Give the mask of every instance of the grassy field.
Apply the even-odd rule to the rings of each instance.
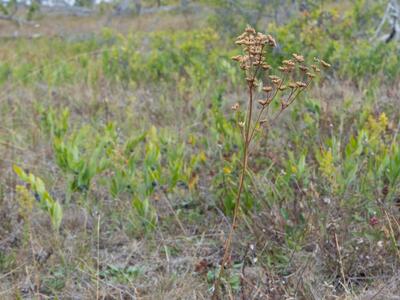
[[[372,39],[385,10],[385,1],[342,1],[325,1],[302,12],[278,10],[275,16],[261,17],[255,21],[212,1],[202,1],[191,10],[153,13],[140,16],[110,17],[106,14],[88,17],[43,15],[20,27],[5,20],[0,23],[0,299],[210,299],[217,284],[221,299],[400,299],[400,283],[400,49],[397,41],[386,43]],[[278,46],[268,52],[269,75],[281,75],[277,68],[295,53],[300,53],[309,65],[318,57],[332,66],[322,70],[310,86],[281,115],[279,98],[271,104],[271,116],[278,112],[276,122],[267,121],[256,124],[249,152],[232,246],[224,271],[218,280],[225,242],[232,224],[244,152],[243,133],[248,96],[246,76],[231,57],[242,54],[235,41],[248,24],[275,38]],[[258,110],[264,79],[258,76],[259,87],[254,89],[254,108]]]

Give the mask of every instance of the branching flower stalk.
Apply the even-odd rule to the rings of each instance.
[[[275,70],[267,63],[267,57],[268,49],[276,48],[276,41],[272,36],[263,34],[248,26],[242,34],[237,38],[235,43],[242,47],[243,54],[235,56],[231,59],[239,63],[240,67],[244,72],[246,76],[248,100],[244,120],[240,121],[240,107],[238,103],[231,108],[237,113],[237,120],[241,133],[243,141],[243,146],[242,163],[234,209],[232,222],[229,233],[224,245],[224,254],[221,263],[221,267],[214,283],[214,291],[212,299],[220,299],[219,290],[222,276],[225,268],[230,261],[233,236],[237,226],[241,203],[241,197],[244,187],[244,183],[248,166],[250,147],[256,133],[263,127],[270,129],[275,123],[277,119],[298,97],[301,93],[309,87],[311,82],[320,71],[319,67],[314,64],[309,67],[304,64],[304,57],[294,53],[292,58],[288,60],[284,60],[278,70],[282,74],[278,76],[271,73]],[[264,97],[257,101],[258,107],[255,107],[254,97],[257,92],[257,87],[261,89]],[[315,62],[325,68],[330,68],[329,64],[322,60],[315,58]],[[254,114],[256,109],[258,109],[258,113]]]

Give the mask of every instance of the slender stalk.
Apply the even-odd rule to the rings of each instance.
[[[245,125],[245,129],[244,146],[242,160],[242,168],[239,180],[239,186],[236,199],[235,204],[233,219],[228,236],[225,242],[224,249],[224,253],[223,258],[221,262],[221,268],[217,277],[214,284],[214,292],[212,298],[213,300],[217,300],[219,295],[219,288],[221,279],[223,275],[225,265],[227,262],[231,254],[231,248],[234,231],[237,226],[237,222],[240,209],[240,203],[241,195],[243,191],[245,175],[247,170],[249,146],[251,141],[250,130],[252,118],[253,110],[253,95],[254,79],[249,81],[248,86],[249,104],[248,102],[247,116]]]
[[[292,54],[293,59],[283,61],[279,69],[283,74],[283,79],[274,75],[268,76],[275,90],[271,95],[272,88],[263,88],[263,91],[267,93],[267,99],[258,101],[262,106],[258,114],[254,116],[255,120],[253,120],[253,93],[258,85],[258,81],[263,81],[262,79],[255,81],[259,72],[264,70],[266,74],[272,67],[266,63],[267,53],[264,52],[264,47],[272,48],[276,47],[276,42],[272,36],[259,33],[248,25],[244,32],[236,39],[235,43],[243,48],[243,55],[238,55],[231,58],[239,63],[240,67],[244,72],[246,76],[248,92],[248,99],[246,113],[246,118],[244,124],[239,121],[239,114],[237,113],[237,121],[240,126],[240,131],[243,142],[243,149],[241,171],[238,182],[238,190],[236,196],[232,223],[230,227],[229,233],[224,244],[224,252],[219,271],[215,279],[212,299],[216,300],[220,299],[220,287],[225,268],[231,256],[232,243],[235,230],[237,226],[239,216],[241,200],[241,196],[243,192],[246,176],[248,172],[248,162],[250,154],[250,146],[256,131],[261,122],[261,118],[265,112],[269,126],[276,120],[285,109],[291,105],[301,92],[307,88],[311,80],[316,75],[308,72],[309,68],[303,64],[305,59],[302,55]],[[291,89],[290,93],[284,93],[287,97],[281,99],[281,108],[274,118],[269,123],[269,107],[272,101],[288,88],[284,84],[289,78],[293,79],[297,73],[296,68],[300,70],[303,77],[307,76],[310,80],[306,83],[294,80],[288,85]],[[322,60],[314,59],[328,69],[330,65]],[[235,111],[239,109],[238,103],[231,107]],[[319,70],[315,65],[311,65],[315,72],[319,72]]]

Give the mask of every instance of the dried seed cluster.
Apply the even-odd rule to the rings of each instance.
[[[268,70],[272,67],[266,63],[264,59],[264,50],[266,46],[271,48],[276,47],[276,42],[272,36],[263,34],[259,32],[257,33],[254,28],[248,26],[244,32],[237,38],[235,43],[243,47],[244,55],[239,55],[232,58],[234,60],[240,63],[240,69],[247,71],[249,76],[248,79],[252,78],[251,73],[255,68],[257,69],[261,68],[264,70]]]
[[[248,85],[251,90],[262,84],[261,90],[265,93],[262,99],[258,100],[262,110],[270,104],[275,98],[279,98],[281,110],[287,108],[299,95],[303,91],[309,86],[311,82],[320,72],[318,65],[328,69],[331,65],[325,61],[315,58],[315,63],[309,67],[305,63],[304,56],[296,53],[292,53],[292,58],[282,61],[282,64],[276,69],[278,75],[270,74],[274,70],[267,61],[268,56],[267,53],[268,49],[274,48],[277,44],[275,40],[272,36],[258,32],[253,28],[248,25],[244,32],[237,38],[235,43],[242,47],[243,54],[232,57],[233,60],[239,63],[241,69],[245,71]],[[234,105],[234,110],[238,110],[240,106]],[[260,119],[256,120],[261,124]]]
[[[236,111],[237,119],[237,124],[241,131],[243,140],[243,151],[241,176],[239,178],[238,191],[236,197],[232,223],[229,234],[225,242],[224,249],[224,255],[221,262],[221,269],[214,283],[215,290],[212,299],[220,299],[219,294],[219,284],[226,264],[230,259],[233,234],[236,228],[240,205],[240,201],[249,160],[249,149],[255,133],[263,125],[270,126],[275,119],[296,99],[299,94],[307,88],[312,80],[319,71],[317,65],[312,65],[311,69],[304,64],[305,60],[303,56],[295,53],[291,59],[284,60],[278,70],[281,74],[278,75],[270,74],[274,69],[267,63],[267,50],[276,47],[276,42],[272,36],[258,32],[253,28],[248,25],[245,30],[236,40],[236,44],[242,47],[243,54],[232,57],[233,60],[239,63],[241,69],[245,72],[248,89],[248,102],[245,119],[241,119],[240,108],[239,104],[232,105],[232,109]],[[263,93],[263,98],[257,101],[260,106],[257,116],[254,115],[253,104],[253,100],[255,88],[261,86],[259,91]],[[270,109],[268,109],[275,98],[280,98],[280,108],[274,116],[269,116]],[[323,61],[316,59],[323,67],[329,67],[330,65]]]

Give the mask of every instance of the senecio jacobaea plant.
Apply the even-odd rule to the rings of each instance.
[[[291,59],[283,60],[282,65],[275,70],[267,61],[268,57],[268,51],[276,47],[277,43],[273,37],[256,31],[256,30],[248,25],[244,32],[237,38],[235,43],[242,47],[242,54],[231,58],[237,62],[245,74],[247,85],[247,106],[243,115],[240,111],[240,106],[237,102],[232,108],[237,113],[237,122],[240,129],[243,142],[243,148],[241,169],[231,227],[224,246],[224,252],[219,273],[215,281],[213,299],[219,299],[219,285],[225,268],[230,259],[232,239],[237,225],[241,202],[241,196],[244,186],[244,181],[247,171],[250,147],[256,133],[260,131],[263,127],[267,130],[272,127],[277,119],[288,107],[292,105],[299,95],[309,87],[312,81],[320,72],[320,65],[324,68],[329,68],[330,64],[322,60],[315,58],[315,63],[310,66],[306,66],[304,56],[297,54],[293,54]],[[261,91],[263,95],[260,100],[255,101],[255,95]]]

